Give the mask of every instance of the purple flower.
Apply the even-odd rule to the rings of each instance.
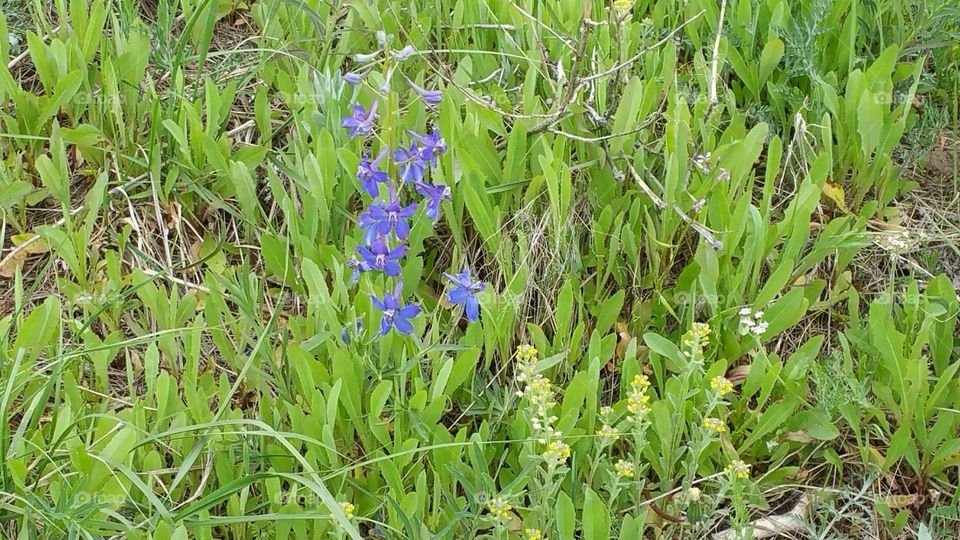
[[[409,148],[400,147],[394,153],[394,161],[399,164],[399,175],[401,180],[406,183],[422,181],[427,167],[428,163],[422,159],[420,149],[412,142]]]
[[[430,134],[420,135],[412,131],[407,131],[420,146],[419,151],[420,159],[432,165],[436,165],[438,156],[446,152],[447,148],[445,141],[440,135],[439,130],[434,129]]]
[[[352,342],[350,328],[348,325],[343,325],[341,333],[341,337],[343,342],[348,345]],[[365,327],[364,323],[360,320],[356,320],[353,324],[353,329],[357,335],[363,333]]]
[[[410,320],[418,315],[420,311],[420,307],[415,304],[410,304],[400,307],[400,293],[402,284],[398,283],[393,294],[386,292],[382,301],[375,296],[371,295],[372,302],[377,309],[382,312],[380,326],[380,335],[385,335],[389,333],[391,328],[395,328],[400,334],[407,335],[411,334],[414,329]]]
[[[444,272],[444,277],[454,284],[454,288],[448,292],[448,300],[454,304],[464,304],[468,322],[475,322],[479,317],[479,301],[476,296],[477,294],[485,289],[486,285],[479,281],[474,282],[471,278],[469,271],[465,269],[455,276]]]
[[[343,77],[344,81],[349,84],[354,85],[358,84],[363,81],[366,77],[372,70],[372,66],[367,67],[358,71],[353,71],[346,73]]]
[[[408,246],[401,244],[391,250],[386,244],[385,240],[381,237],[374,241],[370,247],[361,246],[356,249],[365,264],[372,270],[384,271],[389,277],[395,277],[400,274],[401,268],[399,261],[408,252]]]
[[[350,138],[354,138],[358,135],[366,135],[370,133],[374,122],[376,118],[376,110],[379,103],[375,100],[369,111],[365,110],[362,104],[356,104],[353,109],[353,115],[344,117],[341,122],[341,126],[348,129]]]
[[[388,148],[384,148],[378,156],[371,162],[366,155],[361,158],[356,175],[362,187],[371,197],[375,198],[379,196],[379,188],[378,183],[385,183],[389,180],[387,173],[376,169],[388,152]]]
[[[359,277],[362,272],[365,272],[370,270],[369,266],[364,261],[356,259],[355,257],[352,257],[346,261],[346,265],[353,270],[351,281],[351,285],[355,285],[359,281]]]
[[[370,245],[379,237],[386,236],[392,230],[399,240],[405,240],[409,233],[409,225],[406,221],[415,214],[418,206],[415,202],[407,206],[401,206],[398,200],[394,199],[388,204],[380,202],[371,205],[358,219],[358,224],[365,232],[365,242]]]
[[[423,100],[427,104],[433,106],[438,105],[442,99],[442,92],[438,90],[428,90],[417,85],[411,80],[408,77],[406,80],[408,84]]]
[[[444,199],[448,201],[452,200],[450,188],[442,184],[431,184],[424,182],[417,182],[415,185],[416,191],[421,195],[426,198],[425,212],[428,218],[435,221],[439,218],[440,208],[441,203]]]

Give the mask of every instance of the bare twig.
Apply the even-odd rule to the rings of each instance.
[[[711,109],[717,102],[718,61],[719,59],[719,48],[722,34],[723,24],[725,16],[725,11],[727,0],[721,0],[719,17],[712,55],[711,66],[711,77],[709,91],[709,102]]]
[[[645,121],[633,128],[624,131],[602,135],[594,137],[589,137],[568,133],[558,129],[552,128],[548,129],[549,132],[575,140],[588,143],[595,143],[630,135],[637,133],[646,129],[653,123],[656,117],[652,116]]]
[[[703,15],[704,10],[701,11],[672,30],[669,34],[659,41],[650,46],[645,47],[632,57],[604,71],[582,78],[580,82],[581,85],[586,84],[594,80],[609,76],[629,66],[641,58],[648,52],[658,48],[671,39],[683,28]]]
[[[152,277],[161,277],[175,284],[188,289],[193,289],[202,292],[207,293],[211,292],[209,288],[203,285],[192,283],[176,277],[167,272],[158,272],[150,269],[140,268],[140,271],[146,275]]]
[[[546,130],[562,118],[566,113],[569,106],[580,87],[579,80],[579,73],[582,66],[586,51],[586,46],[592,26],[590,22],[592,2],[584,2],[584,13],[580,31],[580,37],[576,49],[570,74],[570,78],[551,118],[544,121],[530,130],[527,134],[533,134]]]
[[[571,73],[571,78],[555,111],[545,120],[528,131],[528,136],[539,132],[547,131],[576,140],[580,140],[584,142],[598,142],[631,134],[643,130],[650,122],[645,122],[637,128],[619,133],[603,135],[595,138],[582,137],[551,128],[564,117],[573,98],[582,88],[592,81],[614,74],[620,70],[631,65],[648,52],[658,48],[671,39],[683,28],[704,14],[703,10],[673,29],[667,36],[655,43],[641,50],[630,58],[602,72],[579,78],[579,71],[585,55],[585,47],[590,28],[594,25],[590,19],[590,2],[585,5],[585,16],[582,24],[581,39],[578,45],[577,53]]]
[[[627,167],[637,184],[654,203],[658,208],[663,209],[671,208],[679,217],[699,234],[716,250],[722,250],[723,244],[705,227],[688,216],[676,205],[667,203],[652,191],[648,184],[644,181],[631,163],[627,162]]]

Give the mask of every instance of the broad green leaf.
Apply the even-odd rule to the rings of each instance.
[[[602,498],[595,493],[591,488],[585,487],[585,498],[582,516],[583,526],[583,540],[607,540],[610,536],[610,523],[608,511],[605,503]]]

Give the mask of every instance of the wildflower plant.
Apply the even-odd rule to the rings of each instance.
[[[554,427],[557,417],[551,413],[556,404],[553,382],[537,370],[538,350],[528,345],[522,345],[517,348],[515,356],[517,364],[516,381],[524,385],[516,394],[525,401],[521,413],[527,419],[531,436],[524,446],[524,460],[540,461],[539,474],[534,476],[530,490],[530,508],[538,508],[552,500],[554,495],[560,488],[560,482],[569,469],[568,463],[572,454],[571,446],[563,440],[563,434]],[[550,516],[538,515],[540,530],[548,530],[552,520]]]
[[[721,477],[721,487],[719,495],[729,494],[732,509],[731,522],[731,530],[735,531],[739,538],[752,538],[749,515],[748,502],[748,491],[751,486],[751,466],[738,458],[731,460],[725,468]]]
[[[486,504],[486,514],[491,523],[499,538],[504,536],[513,518],[513,506],[505,496],[498,495],[489,499]]]
[[[688,420],[685,414],[685,400],[698,394],[704,396],[699,402],[699,406],[694,407],[683,461],[685,470],[682,486],[684,493],[692,488],[700,462],[701,457],[710,445],[725,436],[728,429],[726,422],[715,414],[718,407],[723,401],[723,397],[732,391],[732,383],[723,377],[716,377],[710,380],[709,388],[703,391],[695,390],[704,382],[704,372],[705,356],[710,345],[711,327],[704,323],[694,322],[686,333],[681,337],[680,344],[681,353],[687,363],[680,378],[680,391],[671,395],[669,399],[677,426]]]
[[[626,399],[626,415],[618,427],[614,417],[614,410],[610,407],[602,407],[600,411],[602,426],[598,432],[600,443],[597,447],[601,450],[610,445],[610,453],[602,458],[607,464],[608,476],[606,487],[608,495],[608,505],[613,505],[625,486],[633,484],[627,492],[638,493],[643,488],[643,475],[646,469],[646,464],[642,459],[648,443],[646,432],[650,426],[650,379],[643,373],[634,375],[628,387]],[[614,444],[621,438],[622,431],[624,442],[622,446],[623,454],[617,454]]]
[[[361,198],[366,201],[366,208],[359,213],[356,221],[361,233],[361,243],[346,263],[353,271],[352,283],[357,283],[362,275],[367,273],[380,274],[395,283],[380,296],[370,294],[371,303],[380,313],[379,335],[383,336],[395,331],[403,336],[415,332],[414,321],[421,311],[420,306],[403,298],[401,277],[404,259],[410,250],[408,243],[412,223],[421,211],[432,224],[439,220],[443,202],[450,201],[452,196],[450,187],[435,180],[434,173],[447,149],[445,140],[437,128],[421,133],[411,130],[399,130],[402,112],[400,94],[393,89],[393,79],[402,79],[415,96],[429,107],[434,107],[442,101],[442,91],[422,88],[402,72],[404,61],[414,56],[416,51],[410,46],[395,51],[390,49],[390,38],[379,35],[380,50],[353,57],[362,67],[345,75],[344,80],[351,85],[371,87],[373,98],[368,104],[354,103],[349,113],[340,122],[351,139],[359,141],[362,149],[356,173]],[[444,274],[453,286],[447,295],[452,304],[463,304],[468,321],[473,322],[479,319],[480,302],[476,295],[486,287],[483,283],[472,279],[468,269],[455,275]],[[383,82],[376,88],[369,84],[369,75],[379,68],[383,71]]]

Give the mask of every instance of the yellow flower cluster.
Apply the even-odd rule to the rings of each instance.
[[[487,504],[487,509],[492,516],[501,521],[509,519],[512,507],[504,497],[498,496],[490,499]]]
[[[353,518],[355,510],[355,505],[347,501],[338,503],[341,510],[344,514],[348,520]]]
[[[516,392],[518,396],[527,398],[532,410],[530,421],[535,436],[541,443],[545,443],[550,439],[561,435],[553,428],[553,424],[558,418],[549,414],[550,410],[556,405],[554,398],[554,391],[551,381],[535,371],[535,363],[538,351],[529,345],[521,345],[518,349],[516,355],[520,361],[518,367],[517,380],[525,384],[524,390]]]
[[[553,423],[557,420],[557,416],[550,416],[549,411],[556,405],[551,381],[537,373],[522,392],[523,396],[527,397],[533,409],[534,413],[530,421],[535,434],[541,442],[546,442],[546,440],[561,435],[553,427]]]
[[[625,14],[629,11],[633,4],[633,0],[614,0],[613,5],[614,10],[621,15]]]
[[[527,528],[525,530],[526,540],[543,540],[543,534],[539,529]]]
[[[554,466],[564,464],[571,454],[571,450],[569,445],[561,441],[553,441],[548,444],[547,449],[544,453],[543,456],[550,466]]]
[[[610,418],[612,417],[614,412],[612,407],[608,406],[601,406],[599,413],[601,418],[604,422],[609,423]]]
[[[681,344],[683,348],[689,350],[691,354],[702,354],[703,350],[709,345],[709,336],[711,332],[709,325],[702,323],[693,323],[690,329],[685,333],[681,339]]]
[[[600,440],[603,445],[608,445],[619,440],[620,436],[619,432],[617,432],[615,428],[607,424],[605,424],[598,430],[597,434]]]
[[[720,433],[726,431],[726,424],[718,418],[708,417],[703,419],[703,426],[708,429]]]
[[[644,416],[650,412],[650,408],[648,404],[650,397],[647,393],[650,385],[648,377],[641,374],[637,374],[631,383],[631,387],[628,396],[627,410],[631,415],[627,420],[639,422]]]
[[[636,473],[634,465],[622,459],[620,459],[615,463],[614,468],[617,475],[629,479],[634,478]]]
[[[522,344],[516,348],[516,357],[518,361],[525,362],[530,362],[535,361],[539,353],[539,351],[534,347],[526,344]]]
[[[710,385],[713,390],[717,391],[719,396],[723,396],[733,391],[733,384],[729,380],[722,376],[718,376],[711,379]]]
[[[750,475],[750,466],[741,460],[736,459],[731,461],[725,469],[727,473],[731,474],[738,479],[747,479]]]

